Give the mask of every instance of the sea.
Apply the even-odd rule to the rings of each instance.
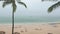
[[[14,23],[42,23],[55,22],[59,22],[60,21],[60,17],[34,17],[28,16],[30,17],[15,17],[14,19]],[[8,23],[11,24],[12,22],[12,18],[10,17],[0,17],[0,25],[2,23],[6,24],[4,23]]]

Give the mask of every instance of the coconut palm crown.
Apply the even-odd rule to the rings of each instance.
[[[58,1],[58,2],[49,7],[48,10],[49,13],[53,11],[55,9],[60,6],[60,1],[56,0],[53,1]],[[46,0],[41,0],[44,1]],[[50,1],[52,0],[47,0]]]
[[[13,10],[14,13],[16,11],[16,7],[17,7],[15,2],[17,1],[17,3],[18,3],[25,6],[27,8],[26,4],[23,2],[21,2],[21,0],[20,1],[14,0],[4,0],[3,5],[3,9],[6,5],[11,4],[12,4]]]

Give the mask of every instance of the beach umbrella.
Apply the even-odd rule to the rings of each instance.
[[[2,7],[3,5],[3,9],[6,5],[12,4],[13,11],[12,12],[12,34],[14,33],[14,14],[16,10],[17,7],[16,2],[17,1],[17,3],[21,4],[22,5],[26,7],[24,8],[27,8],[26,4],[20,0],[17,0],[19,1],[15,0],[1,0],[4,1]]]

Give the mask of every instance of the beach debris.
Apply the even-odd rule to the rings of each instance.
[[[35,30],[40,30],[37,28],[35,28]]]
[[[24,32],[22,29],[21,32]]]
[[[52,26],[55,27],[59,27],[56,25]]]
[[[41,30],[41,28],[35,28],[35,30]]]
[[[50,23],[49,25],[53,26],[54,27],[58,27],[57,24],[58,23]]]
[[[0,34],[5,34],[5,32],[4,31],[0,31]]]
[[[15,28],[22,28],[22,26],[20,24],[19,26],[15,26]]]
[[[55,25],[60,24],[60,23],[49,23],[49,25]]]
[[[53,33],[49,33],[47,34],[51,34]]]
[[[49,23],[49,25],[56,25],[58,23]]]
[[[21,34],[19,32],[15,32],[14,34]]]

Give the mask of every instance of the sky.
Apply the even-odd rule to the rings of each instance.
[[[44,17],[60,17],[60,7],[59,7],[51,12],[52,13],[48,13],[48,11],[47,11],[50,6],[56,3],[57,2],[51,2],[45,1],[47,2],[41,2],[41,0],[22,0],[22,2],[24,2],[27,6],[27,8],[26,8],[22,5],[21,5],[16,2],[17,8],[16,12],[15,13],[15,17],[19,17],[24,16],[22,17],[27,16],[31,16]],[[3,2],[0,2],[0,18],[3,17],[11,17],[12,15],[12,8],[11,4],[6,6],[4,9],[2,6]]]

